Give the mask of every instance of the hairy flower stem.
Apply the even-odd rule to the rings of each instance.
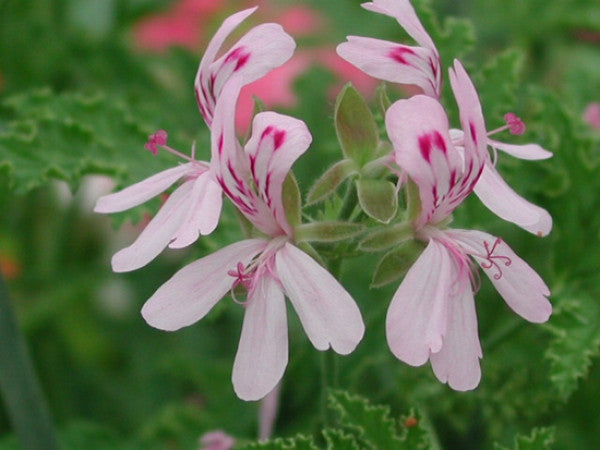
[[[320,376],[321,380],[321,420],[324,426],[332,426],[334,418],[331,411],[328,407],[328,397],[330,390],[338,388],[338,367],[336,355],[330,349],[321,353],[321,372]]]
[[[27,350],[25,340],[20,330],[9,298],[8,291],[3,278],[0,273],[0,354],[2,358],[0,362],[0,389],[13,428],[24,450],[44,449],[53,450],[59,448],[49,411]]]

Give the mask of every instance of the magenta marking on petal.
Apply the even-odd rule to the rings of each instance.
[[[430,161],[430,156],[432,148],[430,136],[428,134],[424,134],[424,135],[419,136],[418,141],[419,146],[422,157],[429,163]]]
[[[285,139],[286,133],[284,130],[279,130],[274,133],[274,150],[276,150],[281,147]]]
[[[434,131],[433,136],[435,145],[442,150],[443,153],[446,154],[447,150],[445,142],[442,136],[438,131]]]
[[[237,71],[245,65],[248,61],[250,57],[250,52],[245,51],[244,47],[238,47],[232,50],[228,54],[225,59],[225,63],[229,63],[235,60],[236,61],[236,65],[233,72]]]
[[[389,57],[399,63],[405,65],[412,65],[406,60],[406,55],[413,55],[416,53],[412,49],[405,47],[397,47],[393,49],[388,53]]]
[[[219,155],[222,155],[223,153],[224,141],[224,135],[222,131],[218,139],[218,151]]]
[[[457,173],[455,169],[451,170],[450,177],[449,186],[451,190],[454,186],[455,186],[457,178]]]
[[[476,146],[478,138],[475,127],[473,123],[474,122],[469,122],[469,128],[470,134],[472,138]]]
[[[245,65],[248,61],[250,57],[250,53],[246,53],[239,58],[236,65],[234,69],[234,71],[237,71]]]
[[[499,260],[504,263],[505,266],[508,267],[512,264],[512,260],[508,256],[502,255],[495,255],[493,254],[497,247],[502,241],[501,238],[497,238],[494,243],[491,249],[489,243],[486,241],[482,241],[487,254],[484,258],[485,258],[487,262],[482,262],[481,267],[485,269],[491,269],[492,267],[497,271],[493,276],[494,279],[497,280],[501,279],[502,275],[502,270],[500,266],[495,260]]]
[[[265,138],[267,136],[272,133],[273,129],[273,126],[267,126],[263,131],[261,135],[261,140]]]

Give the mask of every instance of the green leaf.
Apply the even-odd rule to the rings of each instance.
[[[395,185],[391,182],[386,180],[358,179],[356,185],[359,203],[364,212],[371,217],[383,223],[388,223],[393,219],[396,214],[398,206],[398,198]]]
[[[551,318],[546,327],[555,337],[544,355],[551,361],[550,378],[563,400],[567,399],[577,387],[578,381],[588,373],[591,363],[591,358],[598,355],[600,343],[600,307],[597,302],[584,295],[579,295],[559,300]]]
[[[555,429],[552,427],[545,427],[543,428],[536,428],[532,430],[531,434],[527,436],[517,435],[514,440],[513,450],[550,450],[551,446],[554,442]],[[495,450],[510,450],[509,448],[500,445],[496,443],[494,446]]]
[[[350,176],[358,173],[359,168],[353,160],[349,159],[343,159],[332,166],[319,178],[311,188],[306,199],[308,204],[313,204],[323,200],[335,192],[341,183]]]
[[[25,193],[43,184],[50,178],[65,180],[74,189],[85,174],[98,173],[115,176],[118,182],[137,181],[177,163],[170,155],[159,154],[156,158],[143,148],[148,135],[156,129],[135,118],[122,101],[101,94],[85,95],[78,93],[67,93],[56,95],[48,90],[38,90],[8,98],[2,105],[12,112],[11,119],[0,132],[0,183],[6,182],[19,193]]]
[[[359,244],[359,248],[366,251],[378,251],[383,250],[392,246],[400,244],[413,237],[413,228],[411,223],[406,222],[402,222],[386,227],[377,229],[377,230],[368,234]]]
[[[405,274],[423,250],[423,244],[418,241],[410,240],[403,243],[397,248],[391,250],[382,257],[375,268],[372,279],[371,287],[381,287],[396,280]]]
[[[390,412],[389,407],[383,406],[375,406],[369,403],[369,401],[361,397],[342,391],[332,391],[329,396],[329,401],[330,407],[338,413],[341,423],[352,430],[356,431],[361,440],[370,448],[379,449],[394,449],[401,448],[402,440],[398,432],[398,426],[395,420],[390,417]]]
[[[361,224],[337,221],[329,222],[314,222],[300,225],[294,229],[295,242],[309,241],[314,242],[335,242],[351,238],[362,232],[365,228]]]
[[[327,428],[322,431],[324,437],[327,443],[327,450],[359,450],[360,448],[355,437],[351,434],[346,434],[343,430]]]
[[[342,90],[338,96],[335,107],[334,116],[335,128],[344,156],[353,160],[360,166],[371,160],[375,154],[378,146],[379,140],[377,127],[372,113],[365,101],[355,88],[351,84],[347,84]]]
[[[249,444],[240,448],[250,450],[252,449],[273,450],[318,450],[312,438],[304,435],[298,435],[291,438],[279,438],[265,442],[255,443]]]

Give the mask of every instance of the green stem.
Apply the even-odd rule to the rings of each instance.
[[[355,183],[354,180],[350,180],[347,187],[342,206],[338,215],[338,219],[342,221],[348,220],[351,217],[352,213],[356,207],[358,200]]]
[[[32,450],[44,449],[53,450],[59,448],[49,411],[35,373],[26,345],[25,340],[20,330],[12,307],[4,280],[0,273],[0,389],[11,423],[23,449]]]
[[[321,380],[321,413],[322,421],[325,426],[331,426],[333,422],[333,418],[328,407],[328,396],[330,389],[336,389],[338,386],[338,368],[336,354],[331,350],[327,350],[321,353],[321,372],[320,376]]]

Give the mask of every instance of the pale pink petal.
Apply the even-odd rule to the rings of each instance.
[[[438,352],[442,347],[448,324],[448,303],[452,290],[465,283],[458,278],[460,274],[452,257],[444,245],[432,239],[424,251],[410,269],[394,295],[388,310],[386,320],[386,334],[389,347],[396,357],[409,365],[418,366],[425,364],[429,358],[431,352]]]
[[[452,230],[451,235],[476,260],[510,308],[528,321],[539,323],[547,321],[552,312],[552,306],[547,298],[550,294],[548,287],[541,278],[525,261],[518,257],[510,247],[500,239],[480,231]]]
[[[375,0],[372,2],[362,4],[362,7],[368,10],[394,17],[398,22],[415,41],[420,45],[435,50],[435,46],[431,38],[424,28],[419,20],[417,15],[409,0]]]
[[[262,275],[249,295],[240,340],[233,368],[232,378],[234,389],[239,398],[248,401],[261,399],[275,387],[282,377],[288,362],[288,345],[286,307],[283,294],[275,280],[265,270],[265,274]]]
[[[429,49],[422,47],[412,47],[378,39],[355,36],[347,36],[347,41],[337,46],[338,55],[369,75],[376,78],[394,83],[411,84],[419,86],[425,94],[435,98],[439,98],[439,88],[436,75],[432,70],[431,60],[436,60],[437,55]]]
[[[174,235],[173,240],[169,245],[170,248],[182,248],[191,244],[197,240],[200,234],[205,235],[210,234],[217,226],[220,215],[222,204],[222,191],[219,185],[213,181],[210,171],[205,173],[196,178],[190,195],[188,212],[181,226]]]
[[[287,116],[272,112],[263,112],[256,115],[253,121],[252,135],[245,147],[245,151],[248,156],[253,183],[258,194],[259,199],[267,205],[275,220],[288,234],[293,233],[286,219],[282,198],[282,185],[296,159],[307,150],[312,140],[311,134],[303,121]]]
[[[232,74],[236,74],[244,80],[244,84],[250,83],[260,78],[273,69],[280,66],[292,57],[296,44],[292,37],[287,34],[280,25],[273,23],[257,25],[249,31],[225,54],[211,65],[210,71],[215,74],[214,91],[217,97],[223,86]]]
[[[287,243],[276,253],[276,271],[285,291],[299,317],[303,327],[313,345],[319,350],[326,350],[331,346],[333,350],[340,354],[347,354],[353,351],[364,335],[364,326],[360,311],[352,298],[342,286],[332,275],[309,256],[291,244]]]
[[[450,299],[448,306],[448,328],[443,340],[443,345],[440,351],[431,354],[430,359],[434,373],[441,382],[447,383],[453,389],[460,391],[471,390],[478,386],[481,376],[479,360],[482,356],[482,350],[479,342],[475,304],[472,291],[468,284],[462,292]]]
[[[476,181],[483,167],[484,162],[489,159],[489,155],[487,151],[487,133],[481,106],[477,92],[471,80],[460,61],[454,60],[454,68],[449,70],[450,81],[455,98],[459,108],[460,121],[464,135],[465,160],[466,172],[471,174],[466,178],[474,183]]]
[[[234,280],[227,272],[236,268],[238,263],[246,266],[266,245],[268,241],[253,239],[238,242],[225,247],[182,268],[156,291],[145,303],[141,312],[147,323],[156,328],[168,331],[173,331],[192,324],[204,317],[210,310],[232,287]]]
[[[394,157],[396,162],[419,187],[421,203],[421,213],[416,223],[419,227],[427,223],[436,222],[446,217],[458,204],[449,201],[453,198],[449,194],[453,191],[462,175],[462,161],[459,154],[452,145],[449,134],[448,120],[444,110],[437,100],[427,96],[418,95],[406,100],[398,100],[386,112],[386,128],[390,139],[394,147]]]
[[[100,213],[111,213],[123,211],[139,205],[156,196],[168,188],[188,172],[192,171],[193,167],[192,163],[187,163],[160,172],[142,181],[128,187],[116,193],[113,193],[99,198],[95,206],[94,211]]]
[[[476,194],[485,205],[489,209],[498,216],[503,219],[516,224],[526,230],[541,237],[548,235],[552,228],[552,218],[548,212],[540,207],[529,202],[517,194],[501,177],[495,169],[490,164],[485,164],[484,168],[474,190]]]
[[[113,271],[120,272],[135,270],[147,264],[159,254],[169,243],[183,222],[189,210],[189,203],[194,181],[190,180],[184,183],[173,192],[155,216],[144,229],[132,245],[121,250],[114,255],[111,262]]]
[[[199,65],[194,84],[194,88],[197,102],[200,110],[207,124],[210,126],[213,119],[213,113],[219,92],[215,92],[213,74],[209,71],[222,45],[231,32],[242,22],[258,8],[254,7],[236,13],[226,18],[209,43]]]
[[[509,144],[494,140],[488,138],[488,143],[491,147],[495,148],[520,159],[527,160],[540,160],[547,159],[553,156],[552,152],[548,151],[537,144],[527,144],[519,145]]]

